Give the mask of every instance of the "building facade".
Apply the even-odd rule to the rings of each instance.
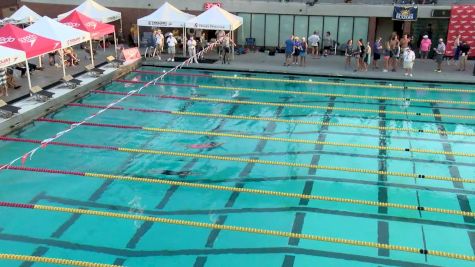
[[[3,18],[7,17],[14,13],[17,10],[19,1],[15,0],[1,0],[0,3],[0,19]]]
[[[350,39],[356,40],[360,39],[373,41],[377,35],[386,39],[392,32],[413,34],[416,38],[430,27],[435,38],[446,36],[449,19],[450,1],[442,5],[418,5],[418,20],[414,22],[392,21],[393,5],[393,0],[377,0],[375,5],[375,0],[353,0],[351,4],[341,0],[304,1],[281,1],[217,0],[213,1],[199,0],[188,1],[176,0],[168,0],[172,4],[184,11],[194,14],[198,14],[204,11],[207,4],[215,2],[222,4],[223,8],[244,18],[244,24],[237,32],[237,44],[244,44],[247,38],[255,38],[255,45],[261,47],[281,47],[286,38],[292,34],[302,37],[310,36],[313,31],[317,31],[321,34],[329,31],[334,40],[341,44]],[[147,0],[97,0],[97,2],[112,9],[122,12],[124,35],[128,35],[128,29],[135,23],[138,18],[148,15],[165,2],[161,0],[152,2]],[[69,10],[82,3],[83,0],[58,1],[54,0],[22,0],[21,2],[41,14],[53,17]]]

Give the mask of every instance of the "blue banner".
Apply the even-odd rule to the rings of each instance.
[[[395,4],[394,7],[393,16],[393,20],[408,21],[415,21],[417,20],[418,6],[416,5],[399,5]]]

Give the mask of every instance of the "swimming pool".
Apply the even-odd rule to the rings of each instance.
[[[0,201],[28,204],[29,208],[1,207],[0,253],[7,253],[71,259],[128,266],[337,266],[347,264],[358,266],[472,266],[472,262],[444,256],[426,255],[424,250],[445,252],[471,256],[475,254],[475,221],[472,213],[474,201],[475,96],[468,85],[430,84],[237,72],[224,72],[187,69],[166,77],[159,85],[149,87],[59,139],[38,152],[22,166],[0,172]],[[163,68],[144,66],[125,77],[3,138],[0,142],[0,164],[5,164],[37,145],[38,141],[47,138],[92,114],[164,72]],[[349,240],[351,244],[342,244],[340,239],[315,240],[277,236],[272,232],[249,233],[230,229],[211,229],[205,225],[190,226],[141,220],[141,215],[202,223],[235,226]],[[85,210],[111,213],[101,215],[130,214],[130,219],[81,214]],[[373,243],[414,248],[412,252],[373,247]],[[22,262],[0,261],[0,266],[32,266]],[[50,206],[75,209],[64,212],[51,211]],[[37,262],[33,266],[48,266]],[[217,147],[205,148],[216,143]]]

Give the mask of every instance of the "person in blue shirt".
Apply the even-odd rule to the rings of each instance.
[[[292,55],[294,51],[294,46],[293,35],[291,35],[285,42],[285,59],[284,66],[289,66],[291,63]]]

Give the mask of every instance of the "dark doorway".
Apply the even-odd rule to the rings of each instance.
[[[394,20],[393,23],[393,32],[396,32],[400,38],[402,36],[404,27],[404,21],[398,21]]]

